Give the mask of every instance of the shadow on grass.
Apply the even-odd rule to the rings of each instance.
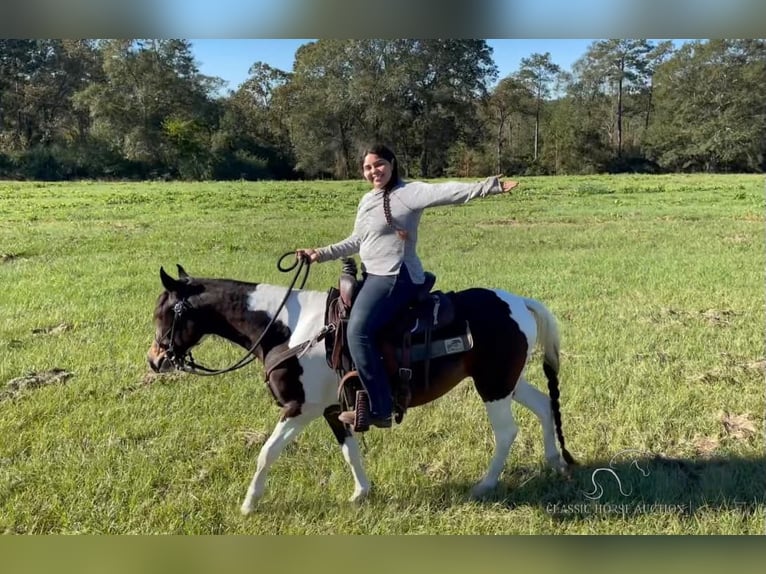
[[[631,514],[673,513],[692,515],[701,510],[713,511],[728,510],[750,515],[763,507],[766,500],[766,457],[720,457],[700,459],[668,458],[645,453],[637,456],[623,455],[616,459],[583,463],[573,468],[569,478],[554,473],[519,467],[508,469],[499,487],[480,500],[486,503],[502,503],[510,508],[534,506],[559,519],[577,518],[597,514]],[[444,483],[442,495],[445,502],[462,492],[468,493],[472,485],[466,484]]]
[[[669,458],[646,454],[641,456],[583,463],[573,468],[568,478],[541,466],[507,466],[498,487],[476,502],[480,505],[501,505],[510,509],[535,508],[557,521],[581,520],[588,517],[626,518],[644,515],[672,514],[690,517],[699,512],[731,512],[744,516],[753,516],[766,504],[766,457],[726,457],[699,459]],[[363,513],[373,508],[377,512],[402,510],[408,512],[413,508],[426,504],[433,511],[450,510],[471,501],[470,492],[475,483],[434,478],[431,485],[415,487],[409,492],[400,490],[392,492],[389,484],[374,484],[372,493],[358,510]],[[283,512],[306,516],[335,516],[339,508],[314,499],[286,500],[275,494],[260,502],[255,512]]]

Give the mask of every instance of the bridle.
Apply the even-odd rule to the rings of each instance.
[[[298,267],[283,299],[267,325],[258,338],[248,350],[246,354],[231,366],[221,369],[212,369],[199,364],[194,360],[190,349],[179,353],[175,350],[174,338],[178,322],[193,306],[187,298],[180,299],[173,306],[174,315],[172,323],[160,339],[155,338],[156,345],[164,350],[166,358],[175,369],[202,376],[212,376],[227,373],[242,368],[256,359],[255,350],[259,347],[286,303],[295,286],[302,271],[304,274],[299,289],[303,289],[307,280],[311,262],[308,257],[299,257],[290,267],[283,267],[282,263],[286,256],[296,255],[291,250],[280,257],[277,263],[277,267],[280,272],[288,272]],[[168,340],[167,346],[160,340]]]
[[[177,321],[187,309],[191,308],[191,305],[186,298],[177,301],[173,306],[174,317],[171,325],[160,338],[155,337],[155,342],[157,346],[165,352],[165,358],[177,369],[182,365],[185,356],[177,357],[174,344],[174,338]],[[168,340],[167,344],[162,343],[163,340]]]

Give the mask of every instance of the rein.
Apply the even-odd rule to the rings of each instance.
[[[174,351],[173,339],[177,321],[191,306],[187,299],[180,300],[174,306],[174,318],[169,333],[169,345],[166,351],[166,356],[173,366],[178,370],[202,376],[213,376],[228,373],[246,366],[256,359],[254,352],[260,345],[284,307],[302,272],[303,278],[298,288],[303,289],[307,280],[310,268],[310,259],[301,257],[288,267],[283,267],[282,262],[287,256],[294,255],[294,252],[287,252],[281,256],[277,262],[277,267],[280,272],[288,272],[298,267],[283,299],[264,330],[244,356],[231,366],[221,369],[211,369],[197,363],[192,356],[191,351],[187,351],[178,357]]]

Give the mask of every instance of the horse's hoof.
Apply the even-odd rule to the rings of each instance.
[[[473,487],[470,492],[470,497],[475,500],[479,500],[484,498],[497,486],[480,482]]]
[[[254,506],[252,503],[248,502],[244,502],[240,507],[240,511],[243,516],[247,516],[251,514],[254,510]]]
[[[353,504],[360,504],[367,498],[369,494],[369,490],[361,490],[355,493],[347,500]]]
[[[562,474],[566,475],[569,471],[569,466],[558,453],[557,455],[553,456],[547,458],[547,462],[548,466],[556,472]]]

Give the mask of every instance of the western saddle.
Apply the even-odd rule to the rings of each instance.
[[[394,405],[394,419],[400,424],[409,405],[413,386],[428,388],[431,359],[450,354],[466,352],[472,348],[473,342],[467,322],[462,326],[455,325],[455,310],[450,296],[440,291],[431,291],[437,278],[431,273],[425,272],[426,279],[407,308],[390,322],[384,330],[378,343],[389,377]],[[325,324],[331,327],[325,337],[326,358],[329,365],[339,376],[338,396],[343,410],[356,410],[357,415],[353,430],[360,432],[368,430],[369,424],[366,420],[366,412],[369,408],[369,399],[355,369],[347,344],[346,329],[353,303],[362,283],[357,277],[357,267],[354,258],[344,258],[337,288],[331,288],[328,293]]]

